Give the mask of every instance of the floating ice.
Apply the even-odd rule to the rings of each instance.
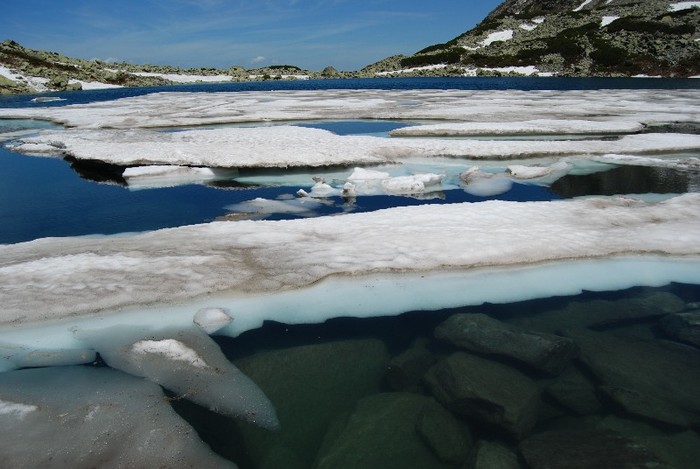
[[[144,377],[169,389],[181,396],[219,413],[243,419],[269,429],[276,429],[279,425],[274,408],[262,391],[248,378],[227,360],[216,343],[203,332],[193,327],[186,329],[163,329],[145,330],[141,327],[114,326],[90,330],[76,328],[75,337],[96,350],[109,366],[133,375]]]
[[[230,180],[237,176],[238,172],[234,169],[225,169],[183,166],[165,165],[155,165],[151,166],[145,166],[129,167],[125,169],[122,175],[130,189],[135,189],[169,187],[186,184],[203,183],[220,180]]]
[[[233,319],[228,311],[223,308],[208,307],[198,310],[193,319],[193,323],[200,327],[208,334],[212,334],[215,332],[231,323]]]
[[[535,120],[516,122],[479,122],[457,123],[445,123],[425,125],[417,125],[399,128],[391,131],[389,135],[396,136],[458,136],[481,135],[520,135],[527,134],[546,135],[579,134],[628,133],[640,132],[645,126],[637,122],[617,120],[605,121],[599,121],[568,119],[539,119]]]
[[[241,214],[248,214],[248,219],[261,219],[273,214],[282,214],[293,215],[303,217],[312,217],[316,215],[316,210],[322,206],[322,202],[316,200],[312,198],[306,198],[309,194],[304,191],[305,197],[303,194],[299,194],[302,198],[287,200],[273,200],[261,198],[257,198],[236,204],[227,205],[225,208],[231,212]]]
[[[236,466],[213,453],[207,445],[200,441],[194,429],[178,416],[166,400],[159,386],[107,368],[75,367],[56,367],[16,371],[3,374],[0,379],[0,451],[3,467],[36,467],[49,468],[82,467],[174,467],[235,468]]]

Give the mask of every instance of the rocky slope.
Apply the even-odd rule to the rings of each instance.
[[[445,43],[430,46],[409,57],[391,57],[369,67],[365,71],[383,74],[422,75],[531,74],[566,76],[626,76],[643,75],[684,77],[700,74],[700,1],[686,2],[661,0],[506,0],[473,29]]]

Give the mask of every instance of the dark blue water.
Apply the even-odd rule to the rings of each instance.
[[[544,77],[538,78],[516,77],[451,77],[449,78],[390,78],[309,80],[205,84],[188,84],[168,86],[135,88],[121,88],[73,92],[51,93],[66,100],[46,103],[35,103],[30,100],[40,95],[0,96],[0,107],[59,106],[70,104],[104,101],[159,92],[225,92],[248,91],[300,90],[363,89],[449,89],[472,90],[581,90],[608,89],[700,89],[700,80],[693,79],[619,78],[568,78]]]

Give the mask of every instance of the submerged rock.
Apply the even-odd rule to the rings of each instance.
[[[467,461],[471,450],[471,437],[455,419],[431,398],[411,393],[383,393],[361,399],[341,430],[330,435],[314,466],[318,469],[344,469],[348,468],[379,469],[405,469],[458,468]]]
[[[96,350],[108,365],[135,376],[144,377],[174,392],[180,396],[218,413],[245,420],[267,429],[279,429],[279,423],[273,405],[256,384],[227,360],[216,343],[195,325],[185,330],[165,329],[155,331],[146,329],[124,326],[115,326],[97,330],[77,330],[75,334],[77,338]]]
[[[700,347],[700,310],[690,312],[673,314],[663,317],[660,323],[665,333],[670,337],[676,340]]]
[[[544,469],[555,468],[580,469],[662,468],[668,467],[650,450],[642,445],[617,433],[609,431],[582,430],[584,431],[552,431],[537,434],[520,443],[519,448],[528,465],[532,469]]]
[[[386,374],[386,379],[390,388],[395,391],[403,391],[413,387],[420,381],[427,370],[435,363],[436,359],[428,349],[425,342],[420,341],[416,341],[413,346],[396,356],[392,358],[387,367]]]
[[[524,363],[540,371],[554,375],[559,374],[576,354],[576,346],[571,339],[550,334],[528,331],[492,318],[483,314],[455,314],[437,327],[434,333],[437,338],[444,341],[473,352],[504,356]]]
[[[449,409],[456,413],[502,429],[519,439],[529,434],[536,421],[539,402],[539,389],[535,382],[516,370],[507,366],[462,352],[458,352],[432,366],[424,378],[434,396]]]
[[[579,415],[589,415],[597,413],[601,410],[601,405],[596,395],[596,389],[593,383],[591,383],[577,367],[569,367],[560,375],[556,381],[551,384],[545,389],[545,393],[560,405],[573,412]]]
[[[302,467],[311,467],[331,423],[337,416],[351,411],[360,398],[380,392],[383,377],[389,358],[385,345],[377,339],[338,341],[267,351],[234,361],[236,365],[260,386],[275,404],[282,428],[280,432],[271,433],[248,425],[239,425],[240,432],[251,459],[257,464],[272,458],[271,452],[280,452],[279,447],[295,453],[294,459],[299,461]]]
[[[679,415],[684,415],[689,423],[695,425],[700,424],[700,401],[697,397],[700,386],[700,351],[693,348],[662,341],[648,341],[614,336],[608,333],[593,333],[582,330],[568,333],[574,337],[581,350],[580,359],[600,382],[610,390],[607,394],[625,409],[633,415],[659,422],[678,424],[683,423]]]
[[[68,467],[79,469],[100,467],[123,468],[146,467],[211,468],[236,468],[234,464],[214,454],[208,446],[201,442],[193,428],[174,412],[158,385],[111,369],[74,366],[31,369],[0,374],[0,466],[7,468],[37,467],[62,469]]]
[[[518,455],[508,447],[499,443],[482,440],[478,442],[476,451],[474,469],[520,469],[521,466],[518,460]]]

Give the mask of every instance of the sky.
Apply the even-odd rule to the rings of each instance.
[[[472,28],[499,4],[502,0],[375,0],[362,2],[353,0],[3,0],[0,9],[0,40],[11,39],[29,48],[53,51],[71,57],[143,64],[227,68],[235,65],[251,68],[269,65],[288,64],[311,70],[320,70],[329,65],[339,70],[356,70],[394,54],[410,55],[429,45],[445,42]]]

